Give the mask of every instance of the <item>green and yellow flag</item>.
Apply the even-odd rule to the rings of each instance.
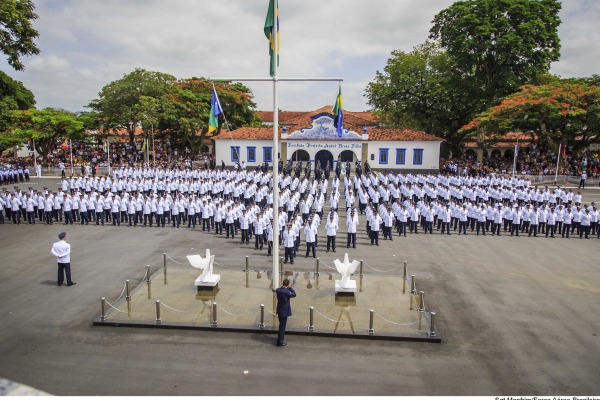
[[[264,29],[265,36],[269,39],[270,68],[270,75],[273,76],[275,75],[275,61],[279,67],[279,51],[280,47],[279,34],[279,25],[278,4],[278,0],[270,0],[269,5],[268,11],[265,22]],[[276,27],[275,32],[277,36],[277,48],[275,52],[275,46],[274,27]],[[276,59],[274,58],[276,53]]]
[[[211,100],[211,105],[209,119],[208,134],[218,129],[218,116],[223,112],[216,91],[214,87],[213,88]]]

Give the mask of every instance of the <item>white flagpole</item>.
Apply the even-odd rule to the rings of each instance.
[[[74,172],[73,167],[73,158],[72,145],[72,141],[73,140],[69,139],[70,149],[70,154],[71,170],[71,174],[72,176]]]
[[[36,176],[39,177],[41,176],[41,172],[40,174],[38,174],[37,165],[37,161],[35,145],[35,139],[32,138],[32,146],[34,163],[34,167],[36,172]]]
[[[107,138],[107,150],[108,168],[108,174],[110,177],[111,171],[110,154],[110,143],[108,135]]]
[[[277,5],[278,1],[274,0],[273,3],[273,56],[271,60],[273,64],[273,146],[272,157],[273,167],[273,246],[272,287],[274,291],[279,285],[279,230],[279,177],[278,164],[279,160],[278,155],[280,153],[278,141],[278,90],[277,69],[278,65],[277,61],[278,57],[278,24]]]
[[[517,138],[517,143],[515,147],[514,156],[513,165],[512,174],[514,177],[515,173],[516,165],[517,154],[519,150],[519,147],[518,140]]]
[[[562,143],[560,143],[559,146],[557,158],[557,162],[555,174],[555,185],[557,184],[557,180],[559,167],[560,162],[561,152]]]

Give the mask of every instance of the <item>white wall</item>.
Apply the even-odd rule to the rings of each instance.
[[[264,157],[263,148],[268,147],[272,148],[273,144],[272,140],[215,140],[216,151],[215,152],[217,165],[221,165],[221,161],[223,160],[227,166],[232,166],[236,163],[231,159],[231,147],[235,146],[240,148],[239,161],[245,161],[247,166],[251,167],[261,165],[265,162]],[[248,159],[248,147],[255,147],[255,161],[251,163]],[[272,160],[268,163],[272,164],[272,161],[277,159],[277,151],[272,150]]]
[[[423,141],[368,141],[368,161],[372,168],[389,169],[431,170],[439,168],[440,146],[441,142]],[[423,158],[421,166],[413,163],[414,153],[414,149],[423,149]],[[405,149],[405,164],[397,164],[396,155],[396,149]],[[380,163],[380,149],[388,149],[388,160],[387,164]]]
[[[383,169],[437,170],[439,168],[440,146],[441,142],[423,141],[404,141],[400,142],[392,141],[368,141],[368,160],[372,168]],[[263,147],[272,147],[273,144],[271,140],[216,140],[216,164],[220,165],[222,159],[228,167],[235,165],[231,158],[231,146],[240,146],[240,162],[245,161],[248,166],[259,166],[264,162],[263,153]],[[287,150],[287,157],[290,158],[293,152],[299,148],[308,151],[311,156],[311,160],[314,160],[314,155],[322,148],[306,147],[296,147],[293,143]],[[413,163],[414,153],[414,149],[423,149],[423,161],[421,165],[417,165]],[[396,164],[396,149],[405,149],[405,164]],[[388,148],[388,164],[381,164],[379,161],[380,149]],[[248,161],[248,147],[255,147],[256,157],[254,162]],[[340,152],[347,149],[334,148],[325,148],[333,153],[334,161]],[[359,159],[362,159],[360,149],[352,149],[357,155]],[[272,160],[276,160],[278,151],[272,150]],[[297,145],[308,143],[306,142],[294,141]],[[375,155],[372,161],[371,155]]]

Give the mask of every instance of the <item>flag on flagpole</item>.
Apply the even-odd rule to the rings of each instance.
[[[214,86],[213,87],[210,112],[209,121],[208,134],[218,129],[218,116],[223,112]]]
[[[334,127],[337,129],[338,137],[342,137],[343,129],[343,103],[342,98],[341,87],[340,85],[338,94],[332,111],[334,118]]]
[[[566,146],[564,146],[562,152],[562,157],[565,158],[566,158]]]
[[[517,143],[515,147],[515,157],[517,157],[518,156],[520,147],[518,141],[517,142]]]
[[[69,150],[69,139],[67,138],[66,137],[64,141],[61,145],[61,147],[65,152]]]
[[[264,29],[264,34],[269,40],[270,69],[270,75],[273,76],[275,75],[275,61],[279,67],[279,52],[280,48],[279,33],[279,25],[278,4],[278,0],[270,0],[269,5],[268,11],[265,22]],[[275,50],[275,45],[274,28],[276,25],[277,45],[277,49]],[[276,60],[274,58],[276,53]]]

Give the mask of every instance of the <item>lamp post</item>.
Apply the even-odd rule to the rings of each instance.
[[[154,135],[153,128],[153,124],[151,121],[151,126],[152,144],[152,148],[153,160],[153,164],[152,162],[153,168],[155,165],[155,161],[156,157],[155,150]]]

